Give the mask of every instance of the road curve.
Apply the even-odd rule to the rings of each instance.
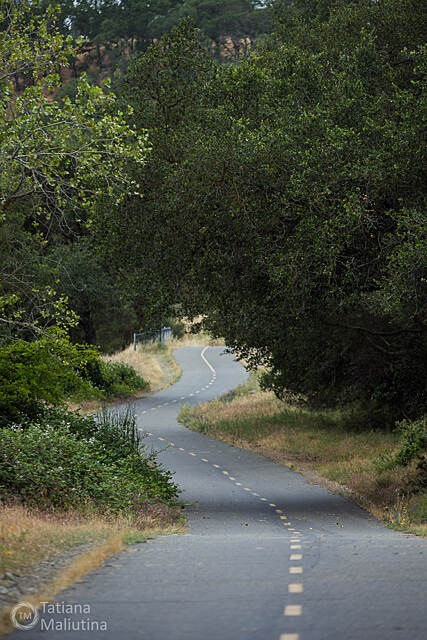
[[[46,625],[56,626],[58,631],[39,632],[40,622],[34,630],[25,632],[25,639],[61,640],[65,637],[91,640],[98,635],[109,640],[401,640],[424,640],[426,636],[426,541],[389,530],[356,505],[308,481],[303,476],[257,455],[186,429],[176,422],[180,404],[195,404],[213,398],[241,384],[246,378],[245,369],[220,347],[194,348],[177,349],[175,356],[183,371],[182,379],[167,389],[137,402],[136,409],[140,427],[149,432],[152,446],[165,449],[159,456],[162,462],[176,473],[176,480],[184,490],[183,499],[192,504],[188,509],[189,535],[164,537],[132,548],[130,553],[122,553],[58,596],[58,614],[41,613]],[[64,614],[64,604],[79,603],[90,607],[89,614]],[[61,631],[77,621],[80,631]],[[98,625],[106,621],[107,631],[95,631]],[[82,629],[81,618],[86,619],[87,630]]]

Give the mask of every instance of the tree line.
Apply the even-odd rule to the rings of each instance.
[[[232,59],[251,42],[270,31],[271,9],[264,3],[253,0],[122,0],[66,0],[59,5],[58,24],[63,35],[71,35],[78,44],[72,66],[75,77],[84,70],[98,77],[106,72],[114,75],[125,70],[130,57],[142,51],[179,23],[181,19],[190,16],[200,31],[204,43],[217,58]],[[47,7],[58,4],[51,0],[42,0],[36,11],[42,11]]]
[[[145,308],[178,300],[185,315],[204,315],[203,326],[217,336],[224,336],[228,345],[254,367],[265,366],[264,385],[280,395],[301,394],[316,405],[351,403],[364,409],[368,425],[392,424],[396,416],[413,417],[425,411],[426,313],[425,125],[425,4],[417,0],[326,2],[273,2],[274,29],[234,65],[220,66],[211,58],[192,22],[181,23],[131,63],[121,94],[133,107],[132,125],[150,130],[153,149],[139,177],[142,197],[129,198],[120,216],[101,215],[94,231],[103,252],[121,271],[124,283],[137,282]]]
[[[425,154],[425,47],[423,28],[426,7],[421,0],[275,1],[268,5],[269,26],[254,30],[221,27],[221,33],[263,35],[236,59],[222,65],[205,39],[215,34],[200,22],[201,9],[224,20],[239,10],[264,15],[256,3],[215,3],[217,14],[208,12],[209,2],[145,3],[164,20],[159,31],[138,36],[138,49],[114,87],[97,86],[81,76],[75,97],[60,94],[59,70],[76,55],[72,37],[82,35],[95,42],[111,9],[131,18],[130,3],[62,3],[62,14],[51,8],[35,14],[33,3],[10,3],[11,11],[3,13],[0,35],[2,132],[1,151],[2,252],[1,337],[3,345],[49,341],[46,354],[61,353],[60,362],[66,361],[64,339],[74,351],[76,343],[95,343],[112,350],[126,339],[130,328],[154,328],[172,315],[203,316],[203,327],[225,342],[252,367],[264,366],[263,384],[280,395],[299,395],[316,405],[352,404],[365,412],[367,426],[392,424],[395,419],[417,417],[425,412],[426,313]],[[102,27],[88,33],[88,10],[105,17]],[[16,91],[15,74],[26,79],[26,90]],[[152,18],[135,2],[148,25]],[[87,16],[79,23],[72,10]],[[84,351],[74,352],[73,366]]]

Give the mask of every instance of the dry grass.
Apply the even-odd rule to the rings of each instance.
[[[182,533],[184,528],[179,515],[179,508],[171,509],[158,505],[140,519],[137,526],[130,519],[120,518],[111,521],[98,517],[80,517],[76,514],[58,515],[35,511],[19,506],[3,506],[0,510],[0,577],[7,571],[16,572],[22,575],[28,572],[37,572],[37,565],[46,558],[81,545],[93,545],[90,550],[76,557],[71,563],[53,577],[49,584],[41,586],[38,594],[23,594],[19,599],[39,606],[41,601],[47,601],[89,571],[97,567],[109,557],[124,549],[125,545],[143,542],[158,535]],[[9,607],[0,612],[0,634],[11,631]]]
[[[121,362],[132,366],[143,378],[149,382],[149,387],[151,394],[170,384],[180,376],[181,372],[178,366],[172,356],[168,345],[161,345],[157,343],[144,345],[137,345],[137,349],[135,352],[132,345],[122,351],[109,356],[103,356],[104,361],[117,362]]]
[[[103,542],[111,535],[111,525],[100,519],[95,519],[79,521],[75,515],[61,516],[32,511],[20,506],[3,506],[0,511],[0,572],[20,570],[24,566],[30,566],[36,564],[50,555],[65,549],[81,544]]]
[[[171,526],[177,526],[175,512],[161,505],[154,506],[136,522],[129,518],[124,517],[109,519],[98,516],[82,516],[77,513],[57,514],[31,510],[22,506],[6,506],[0,507],[0,576],[7,571],[20,570],[24,567],[35,565],[50,555],[83,544],[101,544],[118,535],[126,540],[145,536],[155,530],[161,529],[169,532]]]
[[[213,339],[208,333],[200,332],[196,334],[186,333],[183,338],[179,340],[173,338],[169,344],[169,345],[172,350],[182,347],[193,346],[225,346],[224,340],[220,339]]]
[[[379,473],[374,462],[380,455],[395,452],[399,447],[399,439],[395,433],[375,431],[348,431],[343,425],[343,415],[341,411],[318,412],[285,405],[271,393],[260,392],[253,381],[247,386],[242,387],[232,398],[215,400],[192,409],[184,408],[181,414],[182,421],[191,428],[238,445],[290,466],[313,477],[326,479],[324,484],[351,497],[389,524],[425,536],[427,535],[427,525],[422,523],[427,514],[427,499],[425,495],[413,495],[411,488],[415,475],[414,468],[396,468]]]

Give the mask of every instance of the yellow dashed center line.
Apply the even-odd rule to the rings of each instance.
[[[302,612],[302,606],[300,605],[288,605],[285,607],[284,614],[286,616],[300,616]]]
[[[286,605],[284,611],[284,615],[289,617],[302,615],[302,605],[293,604],[291,605]],[[214,373],[209,383],[204,387],[186,396],[181,396],[181,401],[188,397],[192,397],[196,394],[208,389],[216,380],[216,374]],[[288,593],[303,593],[303,583],[290,583],[288,586]],[[285,633],[280,635],[280,640],[300,640],[300,635],[297,633]],[[300,566],[289,566],[289,574],[303,574],[303,567]],[[263,502],[268,502],[267,498],[261,497],[259,493],[253,491],[248,487],[244,487],[244,491],[251,492],[253,496],[257,497]],[[236,486],[242,487],[242,483],[236,481],[235,476],[230,476],[228,471],[222,470],[223,474],[233,481]],[[295,561],[302,560],[302,553],[290,553],[290,561]],[[177,400],[172,400],[151,408],[151,411],[155,411],[160,408],[179,401]],[[291,522],[283,522],[283,525],[289,527],[288,531],[292,531],[295,537],[301,534],[290,527]],[[279,509],[275,503],[268,503],[270,507],[274,508],[277,514],[283,514],[283,510]],[[301,544],[291,544],[289,549],[294,550],[301,549]],[[290,539],[292,543],[301,543],[300,538],[294,537]],[[287,520],[287,515],[279,515],[282,521]],[[187,453],[193,457],[197,457],[198,454],[191,452]],[[213,464],[212,466],[217,469],[221,469],[221,465]],[[177,447],[180,451],[185,452],[184,447]],[[210,462],[205,458],[199,458],[204,462]],[[166,438],[158,437],[159,440],[164,442]],[[175,446],[175,443],[169,442],[169,446]],[[149,411],[145,410],[140,413],[145,414]],[[209,363],[206,364],[213,370]],[[202,357],[203,355],[205,350],[202,350]],[[148,432],[148,435],[154,435]]]
[[[303,584],[301,583],[292,583],[288,584],[288,592],[291,593],[302,593],[303,591]]]

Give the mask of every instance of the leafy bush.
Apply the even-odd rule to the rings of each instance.
[[[402,445],[400,450],[396,456],[396,463],[402,466],[406,466],[414,460],[422,461],[426,462],[427,448],[427,417],[426,416],[413,422],[405,420],[396,424],[402,435]]]
[[[97,359],[87,363],[81,372],[82,378],[92,385],[98,391],[101,398],[108,400],[117,397],[125,398],[130,396],[138,390],[144,389],[148,387],[148,383],[140,376],[136,372],[131,366],[124,363],[107,362]]]
[[[182,339],[186,333],[186,329],[185,325],[182,321],[173,319],[169,321],[169,325],[171,328],[172,337],[178,340]]]
[[[404,420],[395,424],[402,436],[400,450],[393,455],[382,455],[376,461],[376,466],[379,473],[380,473],[399,466],[406,467],[414,463],[416,473],[412,483],[417,490],[427,488],[427,417],[425,416],[420,419],[415,421]]]
[[[19,420],[21,415],[34,417],[39,413],[42,402],[58,404],[75,392],[88,393],[91,386],[77,374],[79,368],[89,366],[89,362],[96,361],[97,355],[94,349],[80,345],[72,345],[64,335],[51,333],[36,341],[17,340],[3,347],[0,351],[0,423]]]
[[[48,409],[38,423],[8,426],[0,431],[0,500],[13,499],[31,506],[66,510],[72,508],[88,508],[103,512],[132,512],[148,502],[160,500],[166,502],[173,500],[179,492],[169,473],[159,466],[154,453],[148,453],[141,443],[141,436],[137,429],[134,417],[128,413],[122,416],[105,413],[98,418],[93,416],[85,417],[79,414],[60,410]]]
[[[3,346],[0,352],[0,425],[31,419],[36,420],[43,411],[43,404],[58,405],[70,397],[89,398],[94,397],[107,400],[117,397],[129,397],[136,391],[147,387],[148,383],[130,366],[123,363],[107,363],[101,360],[96,350],[92,347],[72,344],[64,334],[54,331],[33,342],[19,339]]]

